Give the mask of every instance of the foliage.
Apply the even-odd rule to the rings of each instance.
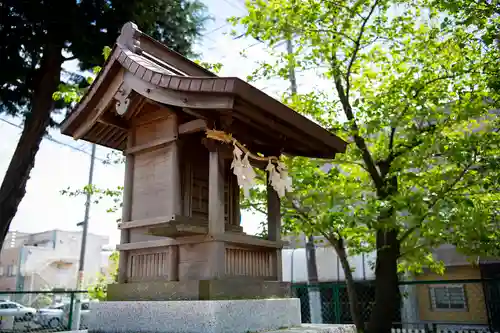
[[[89,287],[88,291],[90,299],[102,301],[105,301],[107,296],[107,285],[111,283],[116,283],[118,276],[118,267],[119,253],[116,251],[110,255],[109,259],[110,265],[109,264],[108,274],[104,274],[100,273],[95,284]]]
[[[223,63],[211,63],[205,62],[198,60],[194,60],[194,62],[203,67],[216,74],[220,73],[221,70],[223,65],[221,64]]]
[[[36,87],[38,77],[44,74],[39,72],[38,68],[48,42],[64,43],[63,50],[70,55],[65,58],[61,55],[61,62],[78,58],[82,69],[89,69],[101,63],[101,51],[104,46],[113,44],[122,25],[127,21],[133,21],[146,32],[175,50],[186,55],[192,55],[191,45],[199,35],[204,23],[208,19],[205,6],[196,0],[162,1],[143,0],[124,3],[114,1],[93,3],[89,1],[70,2],[55,0],[27,5],[21,1],[2,1],[0,9],[2,19],[0,38],[0,61],[8,70],[2,71],[0,78],[0,112],[16,113],[29,111],[33,92]],[[58,12],[52,9],[58,7]],[[66,15],[59,15],[62,11]]]
[[[44,308],[51,305],[53,300],[54,295],[52,294],[48,294],[44,293],[42,294],[37,294],[35,300],[28,306],[33,307],[38,309],[43,308]]]
[[[264,62],[251,78],[265,78],[277,76],[287,79],[290,67],[300,71],[314,70],[323,80],[323,86],[306,93],[284,96],[285,102],[298,111],[309,116],[350,143],[346,152],[332,161],[323,161],[294,158],[287,161],[295,192],[284,201],[283,213],[286,228],[291,231],[325,235],[341,258],[346,248],[352,253],[377,251],[376,276],[376,298],[368,331],[386,332],[394,313],[396,270],[420,272],[425,265],[442,273],[443,265],[434,259],[432,250],[442,244],[451,243],[467,255],[500,255],[498,223],[500,149],[499,118],[493,112],[499,104],[498,91],[489,84],[498,72],[498,50],[476,36],[483,36],[490,25],[459,24],[459,20],[449,12],[439,12],[424,1],[397,1],[377,0],[331,1],[260,0],[247,3],[248,15],[231,20],[243,25],[248,35],[274,46],[284,39],[293,39],[295,52],[287,54],[278,50],[276,62]],[[262,210],[263,194],[254,191],[255,207]],[[363,323],[356,323],[362,331]]]

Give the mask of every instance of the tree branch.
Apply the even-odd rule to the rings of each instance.
[[[344,111],[348,120],[350,121],[353,134],[353,138],[356,145],[361,151],[363,160],[377,190],[377,195],[382,196],[384,185],[383,180],[377,169],[374,161],[364,139],[359,134],[359,128],[356,122],[348,97],[345,93],[338,71],[337,72],[338,67],[336,66],[337,60],[335,55],[332,55],[332,59],[334,68],[334,78],[336,89]]]
[[[369,171],[368,170],[364,164],[359,162],[352,161],[340,160],[336,159],[332,161],[333,163],[344,164],[349,164],[358,166],[362,168],[367,171]]]
[[[267,211],[264,209],[257,206],[262,205],[264,204],[262,203],[255,203],[257,204],[253,204],[243,205],[240,207],[243,209],[253,209],[258,212],[263,214],[267,215]]]
[[[357,54],[360,48],[361,44],[361,40],[363,36],[366,26],[370,18],[374,12],[378,4],[378,0],[375,0],[375,1],[370,10],[367,16],[363,19],[361,27],[357,38],[355,42],[354,49],[348,64],[345,78],[346,84],[346,96],[349,97],[350,85],[350,76],[352,67],[355,60],[356,60]]]
[[[469,71],[464,73],[454,74],[450,74],[439,76],[435,78],[429,80],[423,83],[420,87],[416,88],[416,83],[414,86],[415,91],[411,97],[413,99],[417,98],[421,92],[425,90],[430,85],[441,80],[449,79],[453,79],[456,78],[461,75],[472,73],[472,69],[469,73]],[[409,101],[405,107],[405,108],[397,118],[396,123],[403,117],[409,109],[410,105]]]
[[[444,198],[446,194],[453,190],[454,186],[460,181],[475,163],[477,155],[476,156],[477,152],[474,152],[474,156],[472,161],[465,166],[458,176],[447,188],[442,191],[428,207],[428,212],[424,214],[418,223],[414,226],[410,228],[401,236],[400,241],[401,243],[413,232],[422,225],[425,219],[430,213],[430,212],[439,201]]]
[[[294,31],[304,33],[305,31],[309,32],[328,33],[326,34],[338,35],[350,40],[351,41],[354,43],[357,41],[350,36],[346,34],[345,33],[327,29],[306,29],[302,30],[298,29],[294,29]]]
[[[420,134],[427,133],[432,133],[436,130],[437,126],[435,124],[430,126],[426,127],[416,134],[413,138],[411,142],[405,144],[401,144],[394,147],[394,134],[397,129],[393,127],[391,130],[391,134],[389,146],[390,150],[389,155],[385,161],[385,162],[390,164],[398,157],[410,151],[418,146],[424,142]]]
[[[297,202],[297,201],[292,195],[292,194],[287,192],[286,194],[286,198],[288,199],[292,206],[297,212],[299,216],[301,216],[304,222],[309,223],[310,223],[310,217],[308,216],[308,212],[301,207],[300,206]]]
[[[396,131],[396,129],[395,127],[391,127],[390,137],[389,142],[389,149],[390,153],[392,153],[394,146],[394,139]]]
[[[399,258],[403,258],[403,257],[408,255],[416,251],[417,250],[424,248],[430,245],[426,244],[421,244],[416,246],[415,246],[408,250],[402,253],[397,257]]]

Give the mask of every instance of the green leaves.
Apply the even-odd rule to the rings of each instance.
[[[205,62],[198,60],[194,60],[194,62],[208,70],[213,72],[213,73],[217,74],[221,71],[223,64],[219,63],[211,63]]]
[[[115,212],[122,208],[122,198],[123,188],[124,187],[120,186],[115,189],[103,189],[96,186],[97,185],[87,185],[82,189],[73,190],[69,188],[60,191],[61,195],[72,197],[76,197],[85,196],[89,194],[93,197],[92,199],[94,204],[98,204],[104,200],[111,200],[111,206],[107,210],[107,212]]]
[[[97,280],[93,285],[89,287],[88,292],[90,299],[102,301],[107,301],[107,285],[111,283],[116,283],[118,278],[118,272],[119,252],[115,251],[110,255],[109,260],[109,266],[107,274],[99,273]]]
[[[462,252],[472,256],[499,252],[494,224],[498,222],[496,206],[500,203],[495,191],[499,190],[500,122],[491,112],[500,106],[497,85],[499,53],[487,35],[477,39],[479,29],[484,32],[492,30],[498,17],[481,15],[499,9],[470,4],[481,16],[463,21],[469,7],[463,2],[437,1],[446,13],[436,11],[436,1],[314,1],[271,0],[246,3],[249,15],[232,21],[243,26],[246,34],[274,46],[293,35],[294,54],[286,54],[276,48],[277,61],[263,64],[252,74],[252,80],[280,76],[286,80],[290,66],[301,72],[313,70],[323,79],[322,88],[305,94],[284,94],[284,102],[350,142],[347,152],[330,161],[317,161],[297,158],[287,161],[294,184],[294,193],[283,202],[284,229],[288,232],[324,235],[337,245],[346,243],[350,252],[373,251],[375,233],[382,230],[398,230],[401,253],[399,261],[401,270],[420,271],[424,265],[442,273],[443,265],[433,260],[432,249],[444,243],[454,244]]]

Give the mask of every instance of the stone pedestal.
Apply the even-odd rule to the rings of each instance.
[[[264,299],[287,298],[291,297],[291,291],[290,284],[286,282],[270,281],[262,281],[246,279],[222,279],[220,280],[197,280],[175,281],[160,281],[140,282],[121,284],[112,284],[108,285],[107,296],[107,301],[153,301],[198,300],[229,300],[252,299]]]
[[[289,299],[234,300],[212,301],[123,301],[91,303],[91,314],[89,320],[89,333],[236,333],[265,332],[277,330],[287,332],[334,333],[356,333],[351,325],[301,325],[300,304],[299,299]]]

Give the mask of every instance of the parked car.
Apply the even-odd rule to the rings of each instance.
[[[88,318],[90,313],[90,309],[89,307],[90,301],[86,300],[87,301],[82,301],[81,306],[80,330],[86,329],[88,329]],[[64,315],[63,318],[63,325],[67,327],[69,322],[70,304],[65,304],[63,308]]]
[[[0,301],[0,316],[14,316],[16,321],[32,321],[36,313],[36,309],[22,305],[18,303],[10,301],[2,300],[4,301]]]
[[[64,308],[65,304],[64,303],[58,304],[51,306],[47,308],[43,308],[38,310],[34,320],[35,323],[42,326],[42,327],[57,328],[61,327],[62,325],[64,314]]]
[[[38,310],[37,315],[35,319],[35,323],[41,325],[42,327],[55,328],[67,327],[69,321],[70,305],[69,303],[55,305],[51,307]],[[84,330],[87,326],[89,310],[89,301],[86,300],[81,302],[81,313],[80,328]]]

